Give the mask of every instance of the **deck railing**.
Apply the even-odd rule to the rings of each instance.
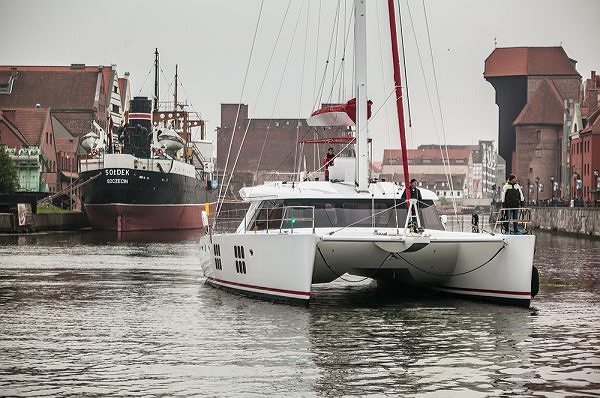
[[[509,234],[512,226],[515,221],[518,225],[517,231],[512,232],[516,234],[532,234],[532,227],[531,208],[500,208],[496,214],[494,227],[492,232],[495,233],[499,232],[505,234]],[[519,212],[517,218],[511,218],[512,214],[515,211]]]

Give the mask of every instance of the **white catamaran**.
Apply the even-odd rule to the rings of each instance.
[[[208,284],[248,295],[279,301],[310,303],[312,284],[330,282],[345,274],[364,276],[388,283],[433,289],[449,293],[528,307],[537,290],[537,280],[533,265],[535,239],[534,235],[510,235],[486,232],[479,233],[446,231],[434,204],[438,197],[432,192],[421,188],[422,200],[403,196],[405,188],[393,182],[370,181],[368,175],[366,61],[366,0],[356,0],[355,5],[355,61],[356,114],[351,114],[340,107],[315,112],[309,122],[315,125],[335,119],[355,124],[355,163],[352,169],[344,168],[347,158],[330,167],[331,181],[311,181],[305,178],[295,182],[268,182],[262,185],[242,189],[239,194],[250,205],[243,219],[234,231],[220,233],[214,228],[201,240],[204,270]],[[398,115],[403,153],[405,186],[408,186],[408,172],[404,132],[401,87],[395,32],[393,0],[389,0],[388,4],[398,105]],[[344,176],[336,180],[335,175]]]

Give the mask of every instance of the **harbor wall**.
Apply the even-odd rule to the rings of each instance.
[[[600,237],[600,208],[582,208],[560,207],[539,207],[531,209],[533,226],[536,229],[541,229],[576,234],[582,234]]]
[[[24,226],[19,226],[18,223],[17,215],[10,213],[0,213],[0,233],[22,233],[39,231],[58,230],[72,230],[84,228],[89,226],[89,222],[86,215],[80,212],[74,212],[70,213],[46,214],[32,214],[32,224]]]

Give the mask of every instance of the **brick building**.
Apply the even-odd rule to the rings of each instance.
[[[436,187],[433,190],[443,196],[465,197],[469,192],[467,181],[470,164],[472,165],[472,146],[458,145],[448,145],[448,166],[444,165],[439,147],[434,145],[422,145],[415,149],[407,149],[410,178],[416,178],[426,187]],[[385,149],[380,177],[400,183],[404,182],[402,151],[397,149]],[[453,181],[461,185],[454,185],[452,190],[448,185],[445,177],[448,171],[453,175]]]
[[[48,190],[52,192],[59,190],[78,177],[77,166],[80,153],[78,153],[78,138],[91,130],[91,121],[97,121],[106,131],[111,127],[116,128],[123,119],[122,99],[126,97],[129,90],[128,81],[119,82],[115,65],[107,66],[87,66],[83,64],[73,64],[69,66],[0,66],[0,110],[22,114],[45,112],[50,128],[47,132],[52,136],[52,147],[43,147],[41,151],[44,167],[49,167],[43,171]],[[8,127],[0,127],[0,144],[14,148],[17,153],[23,148],[33,145],[31,140],[9,143]],[[126,89],[125,97],[121,95],[122,88]],[[17,123],[16,129],[21,129]],[[55,154],[49,154],[52,149]],[[39,130],[36,135],[42,134]]]
[[[516,136],[515,155],[513,159],[512,173],[519,177],[521,184],[535,184],[535,200],[549,200],[556,194],[559,198],[560,192],[553,191],[554,181],[558,182],[561,175],[563,130],[564,117],[563,112],[564,104],[561,95],[553,82],[547,79],[543,79],[535,92],[514,122]]]
[[[340,144],[333,145],[325,144],[307,144],[303,147],[297,142],[301,140],[341,136],[347,134],[343,128],[316,128],[308,126],[305,119],[289,118],[266,119],[254,118],[248,118],[248,104],[221,104],[221,126],[217,127],[217,174],[222,175],[227,159],[228,150],[231,142],[231,151],[227,171],[229,173],[239,150],[244,134],[247,128],[246,137],[235,170],[235,174],[232,180],[234,186],[231,193],[237,193],[237,189],[252,184],[261,183],[266,180],[289,180],[295,169],[294,162],[300,165],[301,170],[313,171],[321,167],[321,160],[325,155],[328,147],[332,146],[337,151],[343,149]],[[233,130],[239,106],[239,114],[234,137]]]
[[[43,191],[56,192],[58,185],[58,168],[53,126],[49,108],[17,108],[9,110],[0,110],[0,144],[6,147],[11,158],[16,164],[20,187],[20,191],[38,192]]]
[[[600,85],[600,78],[595,71],[591,71],[591,78],[586,80],[582,102],[582,106],[573,106],[573,120],[570,137],[570,169],[572,181],[572,187],[570,197],[574,199],[580,199],[585,202],[598,204],[600,197],[600,101],[599,93]]]
[[[581,77],[576,69],[576,61],[568,57],[563,47],[515,47],[513,48],[496,48],[485,61],[484,78],[490,82],[496,91],[496,103],[499,108],[499,127],[498,152],[506,161],[506,174],[516,173],[524,184],[526,179],[532,181],[537,179],[549,182],[552,176],[559,184],[561,190],[566,190],[569,179],[566,175],[567,165],[567,134],[563,127],[564,101],[579,101],[581,93]],[[544,190],[539,199],[551,197],[553,190]]]

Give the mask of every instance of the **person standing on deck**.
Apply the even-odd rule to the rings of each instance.
[[[524,202],[524,196],[521,187],[518,183],[517,177],[515,175],[511,174],[506,184],[504,184],[501,195],[502,205],[504,209],[508,209],[506,213],[508,216],[508,220],[513,220],[513,234],[520,234],[518,227],[519,208]],[[506,231],[510,232],[510,221]]]
[[[420,191],[417,187],[417,180],[413,178],[410,182],[409,185],[410,199],[417,199],[417,208],[419,205],[422,201],[422,196]],[[414,208],[411,213],[412,222],[415,227],[417,224],[417,218],[416,213]],[[402,193],[401,200],[406,202],[406,190]],[[408,209],[408,202],[406,206]]]
[[[323,159],[323,163],[325,167],[325,181],[329,181],[329,166],[333,166],[334,164],[334,160],[335,156],[334,151],[332,147],[329,147],[326,155]]]

